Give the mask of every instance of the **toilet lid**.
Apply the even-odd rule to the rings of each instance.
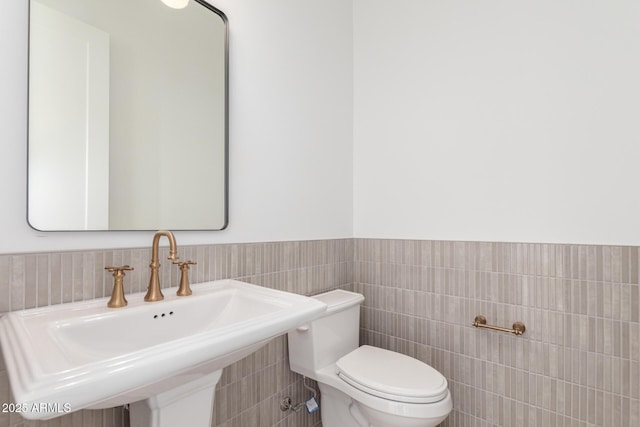
[[[446,397],[448,390],[448,384],[443,375],[429,365],[411,357],[391,351],[364,345],[336,361],[337,373],[340,378],[351,385],[367,393],[390,400],[411,403],[431,403],[439,401]]]

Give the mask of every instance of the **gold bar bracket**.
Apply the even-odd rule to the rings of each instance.
[[[511,333],[515,335],[523,335],[526,330],[524,323],[518,321],[513,324],[511,329],[492,325],[487,325],[487,321],[486,317],[482,315],[476,316],[472,325],[477,328],[484,328],[504,332]]]

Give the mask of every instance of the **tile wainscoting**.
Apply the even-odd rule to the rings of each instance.
[[[272,288],[308,295],[336,288],[350,287],[352,282],[353,252],[353,238],[313,241],[211,245],[207,246],[179,246],[179,254],[182,260],[192,259],[198,263],[190,268],[191,283],[233,278]],[[113,285],[112,274],[104,271],[104,266],[128,264],[135,268],[125,277],[125,293],[141,292],[147,288],[151,253],[150,249],[122,249],[116,250],[0,255],[0,313],[10,311],[109,296]],[[299,402],[309,394],[302,386],[302,377],[289,371],[285,336],[273,340],[259,351],[225,369],[216,391],[213,425],[225,427],[268,426],[289,427],[319,425],[319,412],[310,416],[304,411],[288,414],[279,411],[279,403],[287,395]],[[106,410],[85,410],[42,422],[28,421],[16,414],[0,412],[0,427],[113,427],[128,426],[128,415],[122,407]],[[179,284],[179,270],[166,260],[167,248],[161,248],[161,283],[165,288]],[[11,401],[7,374],[4,362],[0,356],[0,402]]]
[[[366,296],[361,318],[361,342],[405,353],[431,364],[447,377],[454,400],[454,410],[444,426],[590,426],[635,427],[640,425],[640,350],[638,260],[638,247],[394,240],[355,239],[354,289]],[[489,324],[508,327],[519,319],[528,329],[522,337],[471,327],[477,314],[486,315]]]
[[[192,283],[228,278],[236,278],[261,285],[308,295],[336,288],[353,289],[366,295],[361,318],[361,344],[370,344],[408,354],[428,363],[447,376],[454,399],[454,411],[443,425],[451,427],[483,426],[634,426],[640,425],[640,391],[639,256],[637,247],[362,239],[330,240],[179,247],[181,258],[197,261],[191,272]],[[125,249],[120,250],[0,255],[0,312],[102,297],[111,293],[112,277],[103,270],[106,265],[127,263],[136,268],[124,279],[127,292],[141,292],[147,287],[150,249]],[[280,400],[287,394],[298,400],[307,395],[299,375],[289,372],[285,337],[277,338],[249,357],[225,369],[216,394],[214,426],[230,427],[263,426],[297,427],[319,425],[318,414],[284,414],[278,409]],[[0,413],[0,427],[45,426],[127,426],[127,415],[122,408],[100,411],[83,411],[45,422],[29,422],[14,414]],[[521,337],[471,327],[475,315],[484,314],[490,324],[509,326],[518,319],[525,323],[528,331]],[[167,261],[162,264],[161,279],[166,286],[178,284],[178,270]],[[10,400],[7,374],[0,358],[0,403]]]

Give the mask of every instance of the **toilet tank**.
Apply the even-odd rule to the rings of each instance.
[[[288,333],[289,360],[291,370],[313,379],[317,379],[315,372],[335,362],[341,357],[358,348],[359,344],[359,326],[360,306],[365,297],[360,294],[343,290],[335,290],[312,297],[327,304],[327,309],[323,316]]]

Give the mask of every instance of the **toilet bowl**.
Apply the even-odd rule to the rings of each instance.
[[[318,295],[314,297],[327,304],[327,310],[323,317],[289,332],[289,356],[291,370],[317,381],[321,392],[320,408],[323,427],[433,427],[442,422],[452,410],[452,400],[446,379],[436,370],[427,364],[403,354],[370,346],[358,346],[359,322],[359,309],[364,297],[360,294],[341,290],[337,290]]]

